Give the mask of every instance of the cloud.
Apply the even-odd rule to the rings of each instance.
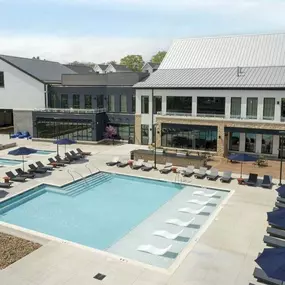
[[[1,39],[0,54],[4,54],[31,58],[34,56],[39,56],[44,59],[58,61],[64,63],[75,61],[75,60],[79,61],[100,63],[114,60],[118,61],[124,56],[130,54],[141,54],[145,60],[149,60],[153,54],[160,50],[169,49],[170,41],[166,39],[155,40],[153,39],[127,38],[116,38],[88,37],[63,37],[35,35],[27,35],[11,36],[6,33],[0,34]]]

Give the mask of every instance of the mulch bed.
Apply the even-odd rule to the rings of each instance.
[[[16,237],[2,233],[0,233],[0,270],[5,268],[15,262],[42,246],[41,245],[33,242]]]

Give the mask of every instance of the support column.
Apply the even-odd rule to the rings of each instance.
[[[278,157],[279,153],[280,142],[279,135],[273,135],[273,141],[272,154]]]
[[[162,96],[162,111],[161,109],[162,114],[166,114],[167,110],[167,96]]]
[[[256,147],[255,151],[257,154],[261,154],[262,148],[262,135],[260,134],[256,134]]]
[[[217,142],[217,152],[218,156],[220,156],[224,157],[225,153],[225,139],[224,124],[220,124],[218,125]]]
[[[225,117],[226,119],[230,119],[231,105],[231,97],[226,97],[225,100]]]
[[[156,145],[157,147],[161,147],[161,123],[157,123],[156,130]]]
[[[246,117],[247,102],[247,98],[244,96],[242,96],[241,99],[241,118],[245,119]]]
[[[139,144],[140,146],[141,142],[141,115],[135,115],[135,144]]]
[[[263,120],[263,108],[264,98],[262,97],[258,97],[257,113],[257,119],[259,120]]]
[[[240,133],[240,137],[239,148],[239,152],[245,152],[245,133]]]
[[[195,95],[193,96],[192,97],[192,116],[195,117],[197,116],[197,96]]]

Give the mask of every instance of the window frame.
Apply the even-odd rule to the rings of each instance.
[[[72,108],[75,109],[80,109],[80,95],[78,94],[73,94],[72,99]],[[78,103],[77,101],[78,104],[76,106],[78,105],[78,107],[75,107],[75,98],[78,98]]]
[[[0,88],[5,88],[5,80],[4,71],[0,71]]]

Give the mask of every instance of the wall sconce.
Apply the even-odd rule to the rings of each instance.
[[[219,139],[221,139],[221,136],[219,136]]]
[[[279,103],[281,102],[277,101],[277,105],[281,104]]]

